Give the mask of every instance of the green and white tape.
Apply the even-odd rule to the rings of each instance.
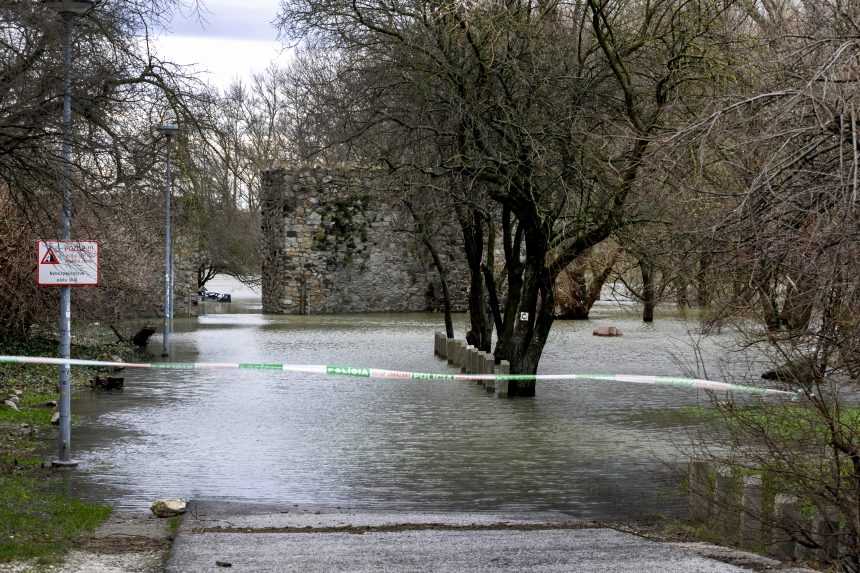
[[[549,381],[588,380],[678,387],[728,392],[737,392],[761,395],[777,395],[797,397],[796,392],[727,383],[701,379],[666,376],[611,374],[464,374],[418,372],[335,365],[311,365],[276,363],[169,362],[144,363],[52,358],[48,357],[0,356],[0,363],[6,363],[100,367],[179,370],[235,369],[246,370],[264,370],[376,379],[434,381],[474,381],[487,380],[510,381],[527,381],[538,380]]]

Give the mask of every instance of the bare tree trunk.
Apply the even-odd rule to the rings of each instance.
[[[792,331],[803,331],[807,329],[811,320],[813,305],[815,298],[815,281],[806,273],[802,273],[790,287],[788,291],[780,313],[780,320],[783,326]]]
[[[571,266],[565,271],[568,284],[567,298],[559,304],[563,308],[561,316],[556,317],[562,319],[585,320],[589,318],[590,311],[599,298],[603,287],[610,275],[622,250],[617,248],[598,272],[594,264],[590,264],[592,275],[591,282],[588,281],[585,273],[586,269],[586,259],[590,250],[585,252],[577,258]]]
[[[497,290],[494,277],[495,259],[495,245],[497,229],[491,218],[487,224],[487,235],[486,264],[481,266],[487,290],[489,308],[497,334],[498,335],[502,332],[502,320]]]
[[[654,265],[652,261],[646,257],[639,259],[639,265],[642,279],[643,291],[643,322],[650,323],[654,321],[654,311],[656,304],[654,277]]]
[[[588,285],[584,267],[576,260],[565,272],[568,283],[567,288],[567,297],[566,304],[562,303],[564,306],[562,312],[558,318],[570,320],[587,320],[593,303],[590,301]]]
[[[711,297],[708,273],[711,263],[709,253],[700,253],[699,266],[696,276],[697,304],[701,308],[705,308],[709,306],[711,301]]]
[[[442,291],[443,305],[446,334],[447,338],[451,339],[454,338],[450,293],[447,278],[447,271],[443,263],[436,247],[432,240],[426,223],[416,212],[413,205],[410,201],[403,201],[411,215],[416,225],[416,231],[425,246],[430,254],[438,274]]]
[[[484,294],[484,283],[481,269],[482,265],[484,237],[484,228],[481,216],[476,210],[459,207],[458,212],[462,230],[465,250],[470,277],[470,287],[468,301],[471,326],[465,337],[468,343],[483,351],[487,352],[491,351],[491,340],[492,326],[487,315],[487,306]]]
[[[547,250],[545,241],[535,232],[526,238],[526,260],[520,273],[519,268],[514,272],[509,272],[510,283],[506,308],[504,329],[496,350],[497,360],[505,359],[509,361],[512,374],[536,374],[541,355],[554,319],[554,306],[553,279],[545,264]],[[509,396],[534,396],[535,390],[534,381],[518,381],[509,385]],[[510,266],[511,257],[507,257]]]
[[[422,235],[422,240],[431,255],[435,267],[439,276],[442,293],[444,316],[447,339],[454,339],[454,331],[453,327],[450,295],[447,277],[447,272],[442,262],[437,250],[431,240],[427,237]]]
[[[758,295],[758,301],[762,311],[764,322],[769,332],[775,332],[779,331],[782,325],[779,304],[777,299],[775,273],[773,269],[767,268],[769,264],[763,261],[759,261],[758,268],[751,281]]]

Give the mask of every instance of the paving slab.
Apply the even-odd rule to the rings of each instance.
[[[490,572],[532,571],[541,572],[621,572],[640,573],[675,572],[727,573],[751,570],[702,556],[687,548],[652,541],[587,522],[574,521],[557,514],[421,513],[381,513],[293,507],[274,511],[270,508],[253,508],[227,504],[192,504],[182,523],[167,565],[169,573],[186,573],[223,571],[250,572],[298,571],[309,572],[352,571],[444,572],[467,571]]]

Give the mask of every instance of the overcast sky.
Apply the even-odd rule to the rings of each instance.
[[[202,18],[188,9],[175,16],[168,29],[158,33],[155,42],[156,48],[161,56],[178,64],[193,65],[206,81],[221,88],[226,87],[235,79],[247,80],[251,74],[265,69],[274,59],[283,64],[289,61],[289,54],[277,39],[277,32],[272,23],[278,12],[278,0],[204,0]]]

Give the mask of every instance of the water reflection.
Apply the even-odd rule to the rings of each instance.
[[[662,426],[637,412],[706,402],[705,396],[689,390],[596,382],[541,382],[534,400],[496,400],[475,384],[334,379],[314,375],[241,371],[128,371],[124,392],[109,394],[83,392],[76,397],[73,408],[80,421],[73,436],[76,455],[83,462],[76,485],[86,497],[108,500],[124,508],[141,508],[157,497],[217,498],[278,503],[309,503],[370,508],[440,510],[562,510],[581,517],[604,518],[675,512],[682,506],[675,479],[663,463],[681,459],[676,448],[683,429]],[[440,328],[441,316],[428,314],[280,317],[244,312],[232,314],[211,314],[177,323],[172,359],[179,360],[345,364],[428,371],[444,370],[446,365],[432,357],[433,331]],[[558,323],[548,344],[541,372],[681,374],[674,357],[686,353],[687,323],[670,319],[645,328],[637,319],[604,310],[625,335],[619,339],[592,338],[593,323]],[[702,349],[710,369],[719,370],[723,338],[715,337]],[[242,309],[236,303],[221,310]]]

